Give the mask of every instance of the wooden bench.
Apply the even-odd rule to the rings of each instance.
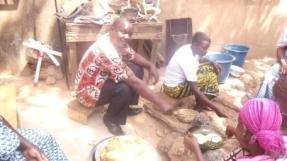
[[[100,110],[103,107],[92,108],[88,108],[79,103],[76,99],[73,99],[68,105],[68,117],[73,120],[74,120],[83,124],[87,124],[87,123],[89,119],[95,112]]]

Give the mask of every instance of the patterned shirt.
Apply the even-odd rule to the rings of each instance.
[[[134,58],[135,51],[127,45],[124,48],[118,49],[115,48],[111,41],[109,32],[101,37],[87,50],[82,59],[79,65],[79,68],[76,76],[75,85],[76,97],[80,103],[87,107],[95,107],[96,103],[99,98],[101,90],[106,80],[110,79],[117,83],[124,80],[128,78],[127,71],[127,65],[123,62],[131,60]]]

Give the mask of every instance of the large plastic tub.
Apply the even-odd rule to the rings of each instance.
[[[222,70],[219,76],[219,83],[225,83],[225,82],[229,76],[230,70],[230,68],[232,64],[235,60],[235,57],[231,55],[222,53],[220,52],[208,52],[206,56],[205,57],[211,61],[213,61],[219,64],[220,65]]]
[[[243,44],[229,43],[231,44],[225,44],[223,48],[224,48],[224,53],[229,54],[235,57],[237,59],[231,64],[241,67],[243,67],[245,60],[245,58],[249,50],[249,47],[247,45]]]

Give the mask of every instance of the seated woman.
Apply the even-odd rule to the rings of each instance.
[[[242,148],[246,153],[244,155],[240,155],[235,156],[237,161],[273,161],[282,159],[286,157],[287,138],[283,135],[281,129],[282,119],[280,109],[278,105],[273,101],[268,99],[262,98],[255,98],[247,101],[244,105],[240,111],[238,123],[237,127],[227,126],[226,133],[227,137],[232,137],[234,134],[239,143]],[[186,135],[184,142],[186,147],[195,152],[196,157],[198,161],[204,161],[201,151],[197,142],[193,135]],[[230,159],[222,159],[225,160],[231,160],[232,157],[226,157]]]
[[[275,83],[273,87],[273,93],[275,101],[279,104],[282,114],[283,118],[283,122],[282,127],[285,129],[287,129],[287,97],[287,75],[283,76],[281,76]]]
[[[257,95],[257,97],[263,98],[267,98],[274,99],[273,92],[272,93],[273,86],[276,81],[280,76],[281,75],[287,75],[287,28],[285,28],[285,29],[281,35],[277,43],[277,62],[279,63],[274,64],[269,71],[266,72],[263,82],[261,86]]]
[[[211,99],[217,96],[219,92],[219,84],[217,76],[220,72],[220,66],[213,62],[208,61],[204,58],[210,45],[211,41],[209,37],[206,33],[200,32],[196,32],[193,36],[190,44],[186,44],[180,47],[174,54],[168,64],[166,68],[165,75],[165,79],[163,85],[163,92],[167,95],[174,98],[180,98],[194,94],[196,101],[196,109],[201,110],[208,107],[212,108],[220,117],[226,117],[223,110],[221,105],[211,101]]]
[[[3,161],[66,161],[68,160],[63,152],[60,148],[57,143],[52,136],[45,132],[37,129],[20,129],[16,131],[0,114],[0,160]]]

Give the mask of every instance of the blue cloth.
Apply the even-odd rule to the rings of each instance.
[[[68,161],[68,160],[63,152],[60,148],[55,140],[51,135],[46,132],[42,130],[36,129],[19,129],[18,132],[24,137],[39,148],[47,157],[50,161]],[[15,133],[3,123],[3,122],[0,118],[0,160],[7,161],[26,161],[26,159],[22,153],[22,152],[17,149],[20,145],[20,141],[17,134]]]

